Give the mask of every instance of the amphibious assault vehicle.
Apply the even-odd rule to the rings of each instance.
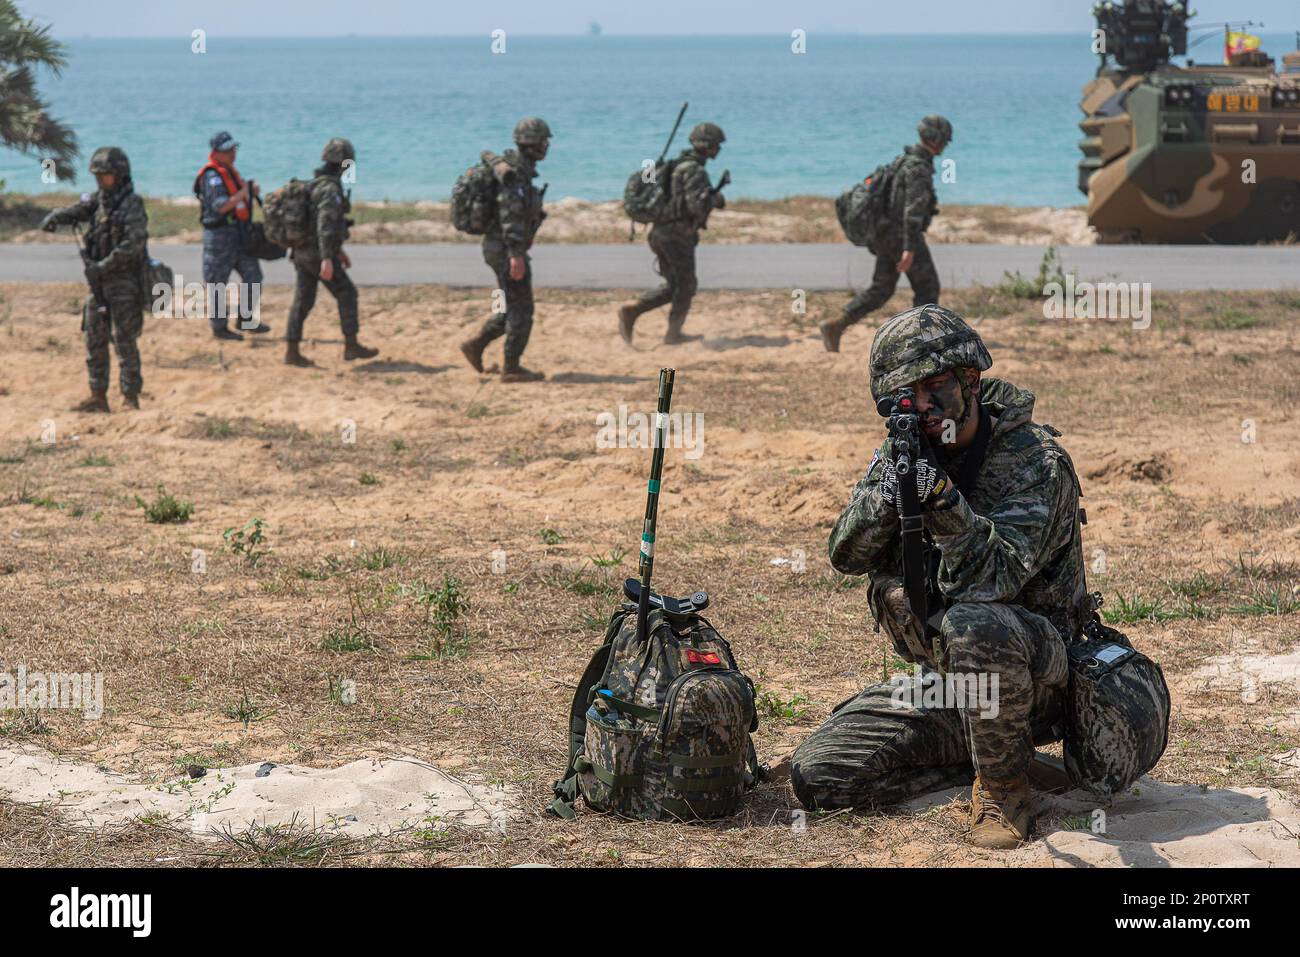
[[[1095,78],[1084,87],[1079,189],[1088,196],[1088,220],[1102,242],[1239,243],[1277,242],[1300,237],[1300,50],[1284,55],[1281,70],[1257,46],[1257,38],[1224,28],[1225,64],[1171,64],[1172,56],[1186,56],[1189,12],[1183,4],[1151,0],[1098,3],[1093,9],[1097,24],[1092,41],[1101,61]]]

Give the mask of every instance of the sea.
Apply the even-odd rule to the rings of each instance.
[[[327,138],[344,135],[357,147],[353,200],[445,201],[457,176],[485,149],[505,150],[516,118],[538,114],[551,125],[554,138],[539,181],[549,183],[548,201],[568,197],[599,201],[619,197],[629,173],[660,153],[682,102],[690,103],[672,150],[683,149],[690,126],[705,119],[721,124],[728,138],[714,171],[731,170],[731,198],[771,199],[802,194],[833,196],[914,141],[916,120],[928,112],[945,114],[956,130],[938,179],[940,202],[1067,206],[1083,203],[1076,181],[1080,89],[1097,70],[1088,35],[878,36],[808,34],[800,46],[792,36],[381,37],[208,39],[203,53],[191,39],[67,39],[68,68],[58,77],[42,73],[39,85],[54,115],[77,131],[82,153],[75,190],[94,188],[84,165],[97,145],[119,144],[130,154],[137,190],[152,196],[188,196],[213,132],[229,129],[240,143],[240,172],[272,187],[310,173]],[[67,190],[70,186],[44,182],[39,160],[0,148],[0,175],[11,192]],[[1264,37],[1264,47],[1278,57],[1294,45],[1291,37]]]

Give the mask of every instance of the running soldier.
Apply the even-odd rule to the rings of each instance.
[[[530,249],[546,213],[543,209],[545,187],[539,191],[533,182],[538,174],[537,165],[547,154],[552,131],[543,119],[527,116],[515,125],[513,138],[518,150],[507,150],[501,157],[485,154],[496,182],[496,213],[482,241],[482,256],[495,275],[498,292],[504,296],[504,311],[496,311],[483,325],[478,335],[463,342],[460,347],[467,361],[478,373],[484,373],[482,354],[492,341],[504,335],[503,362],[500,379],[505,383],[543,381],[544,373],[527,369],[520,364],[530,336],[534,313]]]
[[[664,280],[662,285],[633,302],[623,305],[619,311],[619,332],[626,343],[632,343],[635,322],[641,314],[671,302],[664,344],[672,345],[702,339],[700,335],[684,335],[682,331],[694,295],[698,287],[695,252],[701,230],[705,229],[711,211],[725,207],[725,196],[710,182],[705,166],[708,161],[717,157],[726,138],[721,128],[715,124],[705,122],[695,126],[689,137],[691,148],[682,152],[672,169],[669,192],[674,213],[672,220],[652,225],[648,235],[648,242],[657,259],[656,269]]]
[[[845,330],[888,301],[894,292],[901,274],[906,274],[913,291],[913,305],[938,304],[940,291],[939,277],[925,238],[925,233],[938,209],[933,182],[933,159],[942,153],[952,138],[952,126],[945,117],[927,114],[918,124],[919,144],[906,147],[904,153],[895,160],[895,171],[882,242],[877,248],[872,284],[853,297],[843,310],[840,319],[822,322],[820,330],[826,351],[838,352],[841,338]]]

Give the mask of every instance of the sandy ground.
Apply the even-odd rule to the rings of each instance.
[[[1015,207],[984,205],[944,206],[927,233],[930,243],[998,243],[1032,245],[1087,245],[1096,242],[1094,231],[1087,225],[1085,208]],[[833,198],[803,196],[774,201],[738,200],[713,214],[704,240],[717,243],[846,242],[835,215]],[[355,204],[351,243],[478,242],[480,238],[457,232],[450,223],[447,202]],[[619,200],[596,202],[565,198],[547,204],[548,217],[538,235],[539,243],[605,243],[629,241],[630,223]],[[150,200],[151,236],[175,242],[202,242],[195,200]],[[47,197],[13,197],[9,215],[0,204],[0,239],[21,243],[65,241],[34,228],[42,211],[32,203],[48,204]],[[643,242],[648,227],[637,225],[633,241]]]
[[[277,341],[218,345],[198,320],[150,320],[141,341],[147,386],[141,411],[92,417],[66,411],[85,390],[75,286],[0,285],[0,585],[0,670],[103,672],[107,706],[100,720],[54,710],[0,711],[0,863],[215,863],[997,865],[1297,864],[1300,784],[1300,443],[1295,298],[1273,293],[1160,297],[1148,331],[1117,322],[1045,322],[1040,307],[989,289],[956,290],[947,301],[979,323],[1000,374],[1040,395],[1036,418],[1060,428],[1084,480],[1090,579],[1137,645],[1163,663],[1175,698],[1168,751],[1152,775],[1106,808],[1077,794],[1043,799],[1034,841],[1010,855],[976,852],[965,843],[964,796],[950,793],[882,814],[802,815],[785,780],[763,783],[736,818],[704,827],[619,823],[588,812],[570,824],[540,814],[564,758],[566,702],[634,563],[648,456],[643,448],[598,448],[598,415],[651,409],[659,366],[678,368],[677,411],[703,414],[703,444],[668,451],[657,574],[666,592],[711,591],[711,617],[760,687],[760,757],[777,764],[846,696],[902,666],[872,630],[860,581],[833,575],[823,559],[826,535],[882,433],[864,383],[871,322],[849,332],[841,355],[827,356],[811,331],[841,300],[820,294],[797,316],[783,293],[704,293],[689,323],[705,340],[671,350],[658,346],[663,314],[643,317],[633,350],[613,330],[618,293],[544,293],[526,362],[551,374],[547,384],[507,387],[466,368],[455,347],[489,312],[489,290],[362,289],[363,338],[383,351],[370,363],[344,363],[328,296],[307,323],[316,369],[287,370]],[[151,524],[138,504],[159,498],[159,487],[194,506],[186,523]],[[428,596],[454,577],[469,606],[441,632]],[[262,518],[265,556],[253,564],[222,536]],[[440,782],[458,802],[472,792],[490,808],[437,813]],[[288,290],[269,290],[264,317],[281,333]],[[223,833],[198,838],[193,815],[225,810]]]

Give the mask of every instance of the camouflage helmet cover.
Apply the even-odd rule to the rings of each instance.
[[[918,125],[917,130],[921,139],[945,145],[951,141],[953,132],[951,124],[944,116],[932,114],[922,118]]]
[[[518,145],[538,145],[550,139],[552,134],[548,124],[539,117],[526,117],[518,121],[513,132],[514,142]]]
[[[718,125],[710,122],[701,122],[692,129],[689,135],[689,142],[694,146],[701,146],[705,147],[720,146],[726,139],[724,132]]]
[[[96,150],[90,160],[89,169],[92,174],[105,173],[112,173],[122,176],[130,176],[130,166],[128,156],[120,147],[108,146]]]
[[[954,312],[932,303],[896,315],[884,322],[873,339],[870,357],[870,384],[873,400],[909,384],[957,368],[974,368],[984,371],[991,367],[992,359],[979,334]]]
[[[334,137],[326,144],[321,155],[322,162],[331,163],[340,163],[350,160],[355,160],[355,149],[349,140],[339,137]]]

